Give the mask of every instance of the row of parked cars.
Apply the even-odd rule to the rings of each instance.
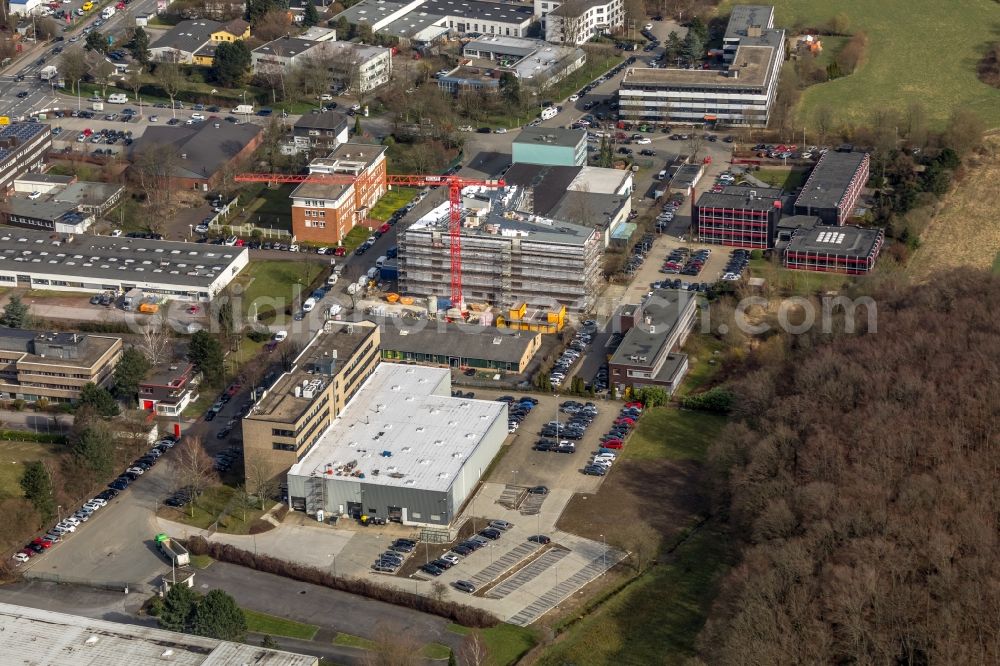
[[[54,545],[60,543],[66,535],[73,533],[96,512],[104,507],[133,481],[154,465],[161,455],[174,446],[175,440],[170,437],[162,439],[142,457],[133,462],[131,466],[106,489],[84,504],[72,514],[63,518],[44,535],[36,538],[26,545],[27,546],[12,557],[18,563],[27,562],[30,558],[43,553]]]
[[[624,442],[628,435],[634,427],[643,409],[642,403],[633,401],[625,404],[615,422],[606,434],[601,437],[599,447],[588,464],[583,469],[583,474],[597,476],[605,476],[609,468],[616,458],[618,450],[624,449]]]
[[[576,362],[580,360],[593,338],[591,333],[583,331],[577,331],[567,347],[562,353],[555,363],[549,375],[549,380],[553,387],[560,387],[565,380],[569,371]]]
[[[394,574],[403,564],[407,556],[416,549],[417,541],[404,538],[398,538],[390,545],[389,549],[379,555],[372,567],[375,572]]]
[[[529,397],[522,397],[518,402],[511,396],[503,396],[496,401],[508,403],[508,433],[515,433],[521,423],[538,403],[537,399]]]
[[[598,414],[598,409],[593,402],[582,403],[575,401],[565,401],[560,406],[560,412],[567,414],[567,419],[563,420],[558,418],[543,425],[540,432],[541,438],[535,442],[533,449],[540,452],[575,453],[576,449],[575,441],[581,439]]]
[[[750,256],[750,251],[742,248],[738,248],[730,251],[730,256],[724,269],[721,279],[727,281],[735,281],[740,279],[748,267]]]
[[[462,558],[489,544],[490,542],[499,540],[504,532],[512,528],[514,524],[501,520],[492,520],[486,527],[468,539],[454,546],[451,550],[435,560],[420,567],[421,571],[435,577],[440,575],[450,568],[459,564]],[[471,593],[475,591],[475,587],[468,581],[456,581],[453,585],[459,590]]]
[[[678,274],[690,276],[696,276],[700,274],[704,266],[711,254],[711,250],[706,248],[692,251],[689,247],[678,247],[671,251],[665,260],[660,272],[668,274]]]

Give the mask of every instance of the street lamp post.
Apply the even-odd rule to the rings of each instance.
[[[513,478],[513,484],[516,488],[516,475],[518,471],[516,470],[512,470]]]

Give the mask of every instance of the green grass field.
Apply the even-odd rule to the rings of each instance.
[[[624,450],[623,458],[630,460],[692,460],[703,462],[710,442],[716,438],[726,421],[724,417],[701,412],[683,411],[668,407],[648,409],[642,416],[638,427]]]
[[[62,452],[66,450],[65,445],[53,444],[45,444],[17,441],[1,441],[0,446],[0,499],[23,497],[23,492],[19,484],[24,468],[25,463],[37,460],[52,461]]]
[[[224,485],[216,485],[208,488],[188,506],[178,509],[162,506],[158,514],[165,518],[201,529],[207,529],[219,520],[217,528],[220,532],[236,534],[247,534],[251,524],[265,513],[257,508],[247,508],[245,512],[234,507],[232,502],[235,492],[235,488]],[[221,518],[220,516],[227,507],[231,507],[229,514]]]
[[[359,636],[343,633],[338,633],[332,642],[336,645],[351,647],[367,650],[374,650],[378,645],[373,641]]]
[[[780,295],[799,295],[812,294],[829,291],[837,291],[859,277],[835,273],[828,273],[786,269],[765,259],[750,260],[751,276],[764,278]]]
[[[496,666],[512,666],[537,643],[537,636],[533,630],[503,623],[494,627],[480,630],[490,656],[490,662]],[[464,636],[473,630],[461,625],[452,624],[448,626],[448,630]]]
[[[312,640],[318,631],[318,626],[244,609],[243,612],[246,618],[248,631],[258,633],[307,640]]]
[[[761,169],[752,173],[752,176],[772,186],[780,188],[786,192],[791,192],[800,187],[804,184],[809,174],[809,170],[803,169]]]
[[[775,26],[789,29],[798,21],[811,25],[825,25],[835,14],[844,13],[850,18],[849,31],[865,30],[870,38],[866,60],[854,74],[810,88],[803,93],[799,114],[807,123],[824,104],[835,110],[835,122],[852,124],[868,121],[874,108],[892,109],[904,112],[912,100],[921,101],[933,126],[941,127],[953,108],[968,109],[980,115],[989,127],[1000,127],[1000,91],[980,82],[974,71],[988,44],[997,40],[998,6],[992,0],[880,0],[841,0],[833,4],[827,0],[775,0]],[[719,9],[719,15],[727,15],[732,4],[744,4],[739,0],[726,0]]]
[[[245,221],[264,229],[271,228],[291,231],[291,200],[287,197],[295,189],[295,184],[282,184],[274,188],[266,187],[260,188],[258,196],[248,205]]]
[[[362,226],[356,226],[349,231],[347,235],[343,238],[342,243],[348,253],[352,252],[368,238],[371,234],[371,230]]]
[[[570,664],[606,665],[629,664],[682,664],[695,654],[695,640],[703,625],[719,581],[730,565],[727,535],[709,523],[677,548],[675,552],[609,599],[596,611],[569,628],[566,637],[549,649],[537,663],[543,666]]]
[[[998,252],[993,262],[992,267],[992,272],[995,274],[1000,275],[1000,252]]]
[[[254,261],[249,264],[236,281],[245,287],[241,297],[244,312],[249,312],[252,305],[256,302],[259,311],[266,306],[281,312],[286,305],[290,304],[299,289],[305,289],[322,269],[322,264],[310,261]]]
[[[421,651],[422,656],[428,659],[437,660],[443,660],[448,659],[450,653],[450,649],[448,646],[438,643],[430,643],[425,645]]]
[[[383,222],[387,220],[399,209],[411,201],[417,194],[418,190],[414,188],[402,187],[396,187],[385,194],[376,204],[372,209],[369,217],[376,220]]]

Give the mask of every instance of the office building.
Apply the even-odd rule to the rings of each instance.
[[[779,226],[777,250],[780,254],[784,266],[788,269],[843,273],[851,275],[863,275],[872,271],[884,242],[884,230],[847,225],[832,227],[816,216],[794,216],[784,219]]]
[[[724,45],[724,63],[723,68],[693,69],[631,67],[627,69],[619,90],[619,117],[630,121],[680,124],[766,127],[776,94],[785,50],[785,32],[770,27],[770,21],[765,21],[768,27],[746,25],[751,19],[736,7],[731,18],[732,29],[727,28],[727,41]]]
[[[152,43],[149,50],[151,58],[156,61],[198,65],[209,67],[213,65],[215,49],[218,44],[250,39],[250,24],[242,19],[235,19],[226,23],[205,19],[182,21],[164,33]]]
[[[582,130],[542,127],[526,127],[513,142],[512,148],[514,165],[522,163],[553,166],[585,166],[587,161],[587,132]]]
[[[354,227],[360,224],[370,225],[369,211],[386,192],[386,148],[381,145],[346,143],[341,145],[324,158],[315,159],[309,163],[309,173],[341,177],[343,182],[309,182],[301,184],[289,195],[292,201],[292,231],[298,240],[330,245],[339,244]]]
[[[542,17],[542,30],[546,41],[559,44],[582,44],[602,34],[610,34],[624,26],[625,18],[623,0],[534,0],[535,14]]]
[[[16,329],[0,329],[0,399],[21,399],[31,403],[43,398],[51,403],[74,402],[79,398],[81,387],[90,382],[105,387],[111,383],[113,372],[122,353],[122,341],[120,337],[74,333],[54,333]]]
[[[869,176],[870,157],[867,153],[828,151],[822,156],[813,169],[795,202],[794,209],[796,215],[817,216],[826,225],[843,225],[854,214],[855,206]]]
[[[485,302],[507,310],[525,302],[531,308],[557,309],[561,305],[578,312],[589,311],[594,305],[602,278],[602,235],[597,229],[524,212],[531,209],[528,192],[515,186],[496,190],[471,187],[462,192],[463,222],[461,233],[462,281],[464,298],[468,303]],[[399,235],[399,289],[413,295],[450,296],[450,264],[449,203],[445,202],[414,223]]]
[[[121,623],[0,602],[0,651],[6,664],[49,664],[63,666],[92,666],[96,664],[127,664],[131,666],[228,666],[241,665],[268,666],[318,666],[319,660],[314,656],[260,647],[246,643],[225,641],[128,623]]]
[[[622,306],[616,314],[616,332],[625,334],[609,362],[609,380],[620,392],[625,388],[660,387],[671,393],[678,387],[688,369],[688,356],[677,351],[684,343],[696,320],[696,294],[683,290],[657,289],[641,303]]]
[[[392,50],[387,48],[340,41],[316,41],[285,36],[262,45],[252,50],[252,69],[255,74],[289,73],[293,67],[326,67],[331,73],[332,79],[354,92],[369,92],[388,82],[392,72]]]
[[[492,462],[508,433],[506,403],[451,397],[451,375],[448,369],[381,363],[313,449],[287,473],[290,508],[314,514],[320,509],[327,515],[359,517],[365,515],[416,526],[448,526]]]
[[[462,55],[471,60],[472,65],[481,65],[513,73],[523,85],[549,86],[555,84],[584,65],[587,57],[583,50],[574,46],[555,46],[542,40],[494,35],[471,40],[462,46]]]
[[[379,364],[379,327],[368,322],[348,323],[331,323],[316,335],[294,361],[292,369],[284,373],[266,390],[243,420],[244,459],[250,485],[260,473],[269,478],[277,477],[302,460],[315,445]]]
[[[149,295],[178,300],[207,302],[224,289],[249,262],[249,252],[243,248],[108,236],[61,234],[23,229],[0,229],[0,286],[96,293],[111,291],[117,294],[138,288]]]
[[[774,188],[756,188],[740,186],[727,186],[720,192],[704,192],[697,200],[693,207],[693,225],[697,229],[698,241],[736,247],[764,249],[773,247],[777,225],[782,213],[781,190]]]
[[[0,195],[6,193],[16,179],[31,170],[41,170],[44,166],[45,155],[52,149],[51,129],[48,124],[33,122],[21,122],[8,125],[0,129]]]
[[[747,5],[737,5],[732,7],[723,40],[723,56],[726,63],[734,62],[736,53],[741,44],[746,45],[750,44],[755,40],[760,40],[765,31],[773,29],[774,23],[774,6]]]

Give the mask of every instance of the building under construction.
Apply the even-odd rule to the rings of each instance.
[[[467,303],[484,302],[507,310],[526,303],[529,308],[557,309],[560,305],[577,312],[590,310],[594,305],[601,281],[603,244],[600,232],[596,229],[522,212],[532,210],[532,190],[512,187],[497,190],[469,187],[463,193],[461,248],[463,294]],[[399,285],[402,292],[412,295],[449,296],[450,257],[449,204],[444,203],[410,226],[399,238]]]

